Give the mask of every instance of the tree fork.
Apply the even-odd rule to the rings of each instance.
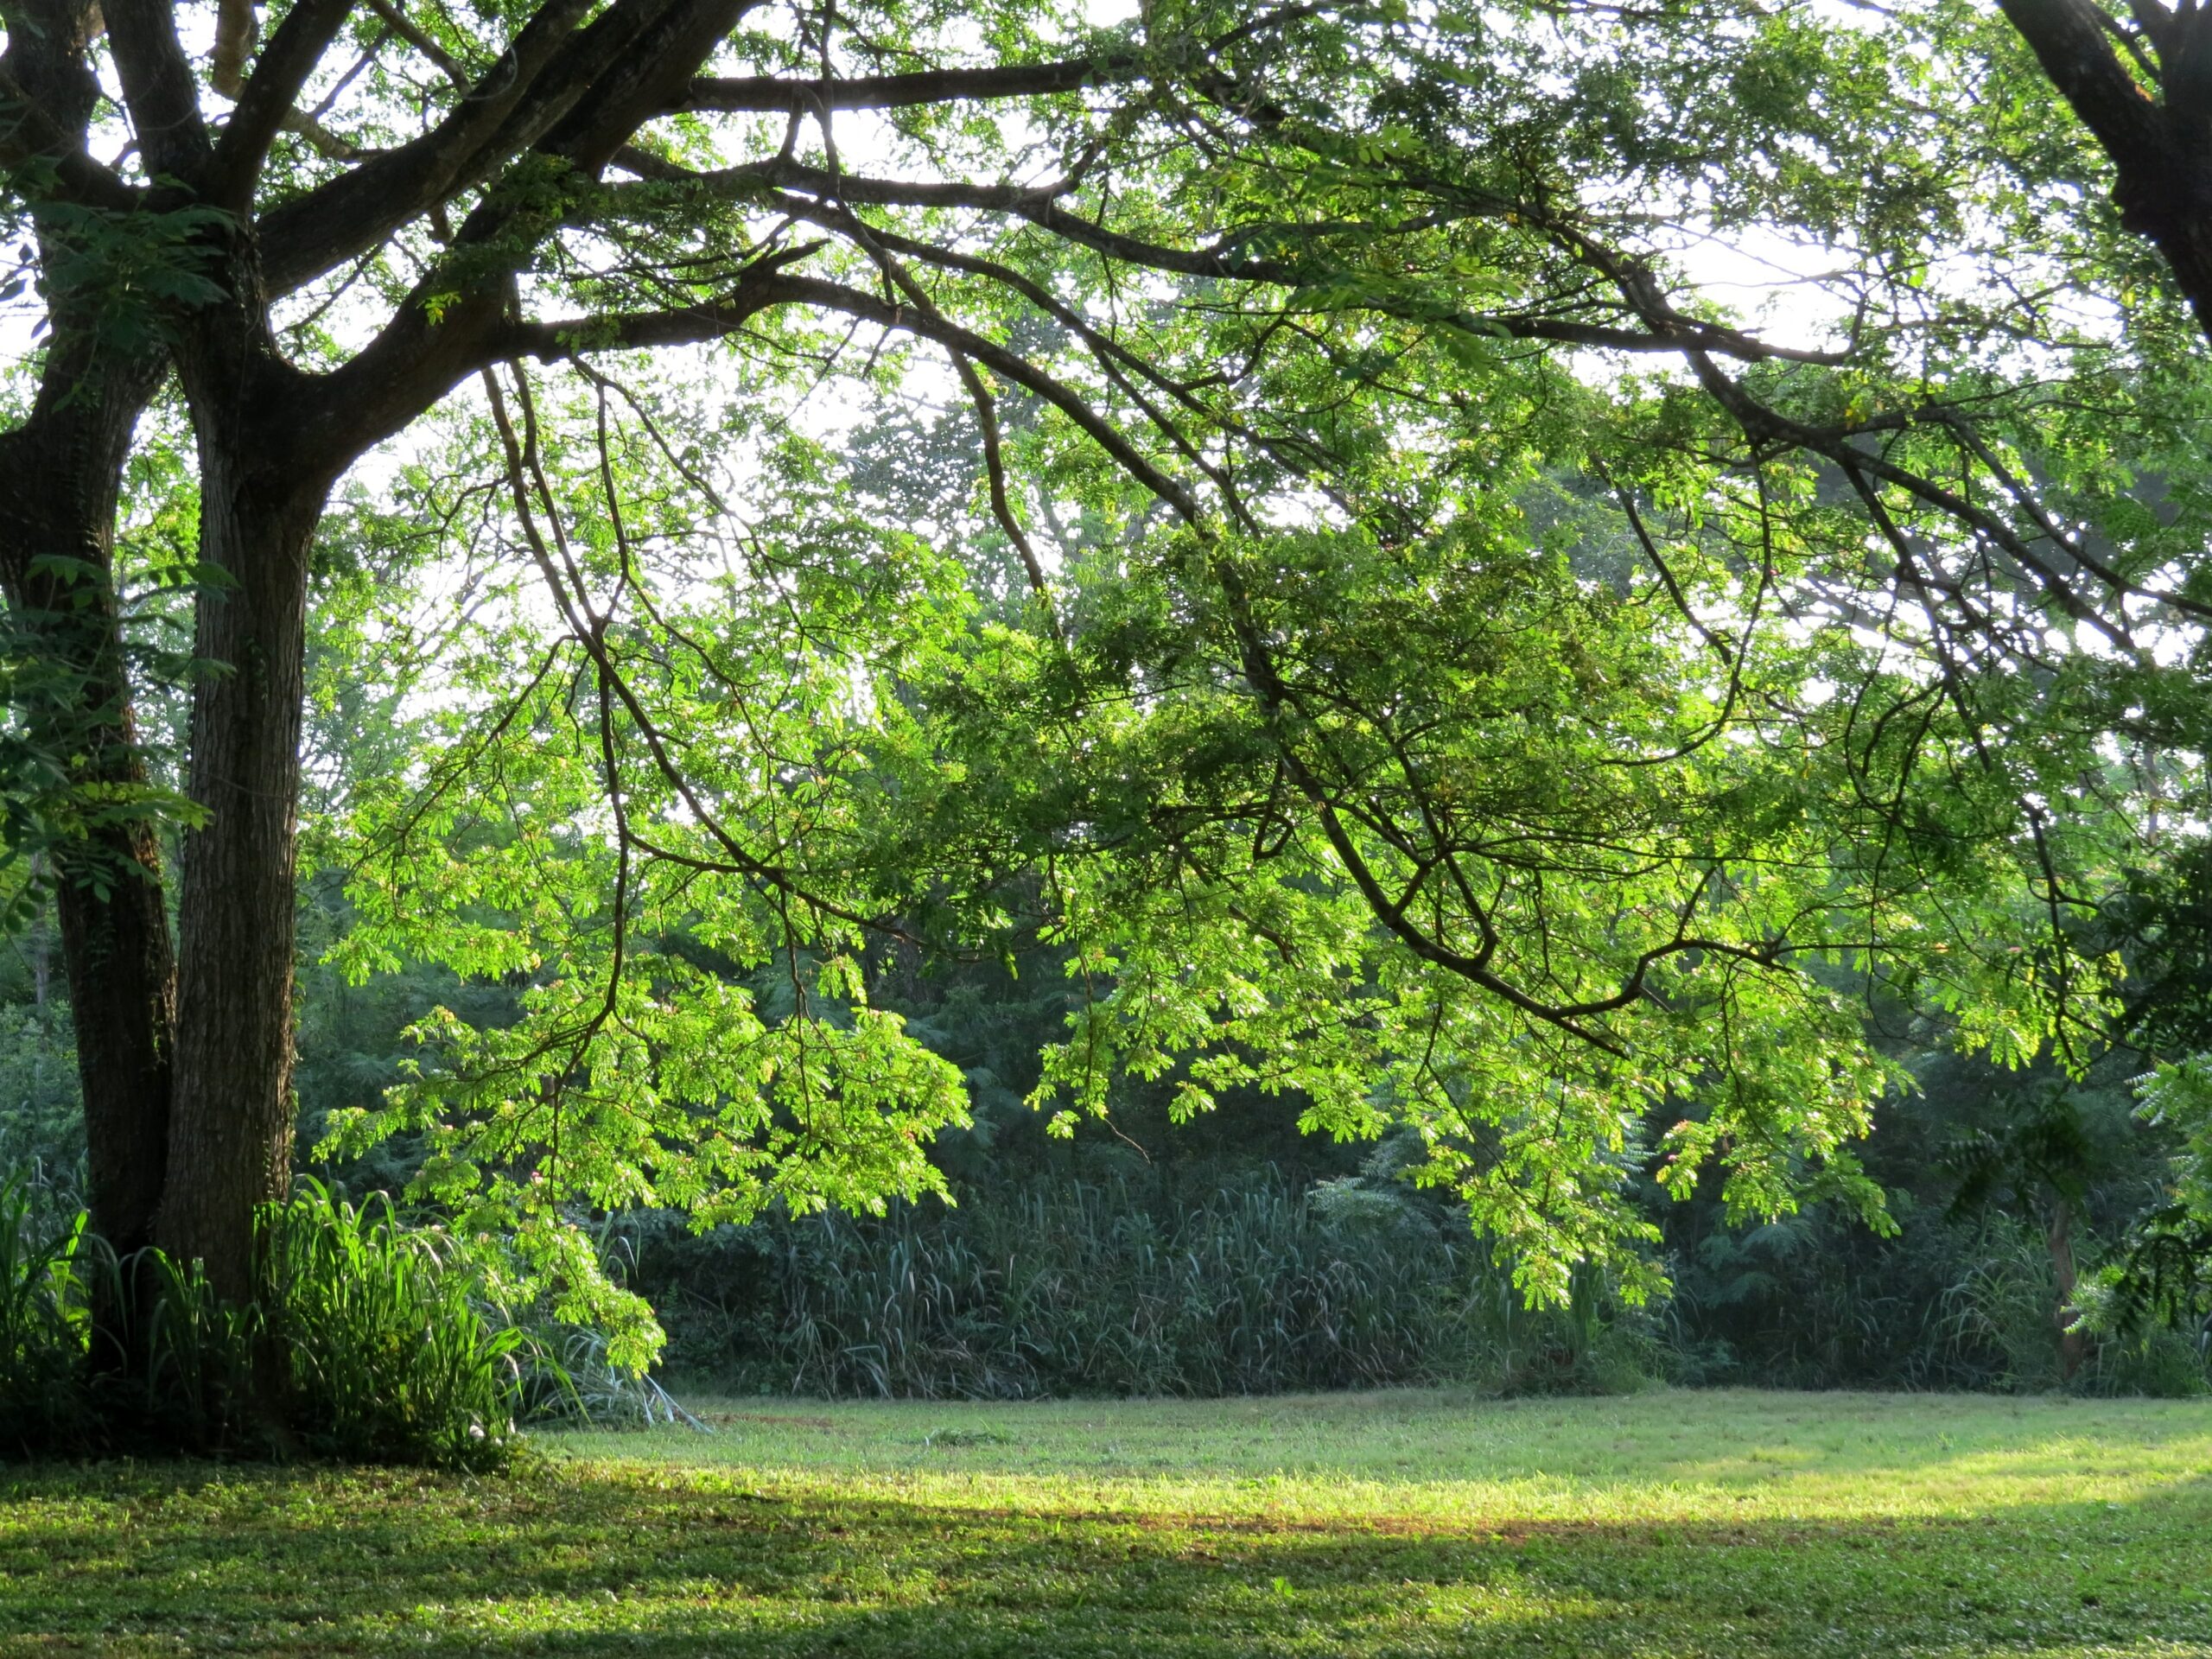
[[[2101,147],[2116,170],[2112,195],[2125,226],[2160,249],[2207,337],[2212,340],[2212,11],[2187,3],[2169,10],[2150,0],[2130,10],[2156,60],[2156,100],[2120,58],[2109,22],[2092,0],[1999,0],[2000,9],[2034,54],[2045,75]]]

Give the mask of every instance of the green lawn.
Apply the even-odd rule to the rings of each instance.
[[[842,1406],[752,1400],[700,1406],[719,1432],[550,1437],[544,1465],[512,1478],[140,1465],[0,1473],[0,1653],[564,1653],[953,1655],[1980,1654],[2212,1655],[2212,1405],[1660,1391],[1624,1399],[1497,1402],[1425,1392],[1193,1403]]]

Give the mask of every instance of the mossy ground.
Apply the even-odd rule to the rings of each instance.
[[[773,1400],[703,1403],[716,1433],[547,1436],[543,1458],[516,1476],[459,1478],[391,1471],[122,1465],[0,1473],[0,1653],[974,1655],[2212,1655],[2212,1404],[1661,1391],[1621,1399],[1497,1402],[1427,1392],[1201,1402],[837,1405]]]

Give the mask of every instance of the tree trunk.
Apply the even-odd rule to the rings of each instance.
[[[0,585],[26,652],[39,670],[16,708],[31,744],[64,759],[68,783],[87,810],[77,833],[60,836],[53,848],[59,926],[73,1016],[86,1123],[92,1225],[120,1251],[149,1243],[166,1175],[175,980],[158,840],[150,817],[127,802],[149,781],[134,724],[112,575],[113,529],[122,470],[136,422],[162,372],[160,360],[104,359],[89,346],[55,345],[30,419],[0,441]]]
[[[2087,1340],[2080,1331],[2070,1328],[2077,1312],[2074,1304],[2077,1281],[2077,1272],[2071,1241],[2071,1211],[2063,1200],[2053,1200],[2046,1229],[2046,1242],[2054,1268],[2058,1292],[2058,1304],[2054,1316],[2059,1331],[2060,1364],[2063,1379],[2071,1381],[2087,1356]]]
[[[288,1192],[291,1162],[296,852],[309,548],[330,486],[353,456],[309,432],[330,393],[287,362],[276,337],[251,215],[217,215],[195,239],[194,255],[216,296],[175,315],[171,352],[196,439],[200,492],[199,549],[188,793],[204,815],[182,842],[178,912],[179,995],[166,1180],[155,1239],[175,1262],[198,1265],[217,1299],[238,1306],[259,1289],[256,1211]],[[128,99],[174,112],[173,129],[147,141],[149,166],[166,165],[190,194],[206,191],[225,169],[190,104],[190,70],[149,0],[132,0],[133,24],[110,22]]]
[[[42,1020],[50,1007],[51,944],[46,901],[41,899],[30,926],[28,950],[34,1010]],[[35,853],[29,862],[29,876],[35,890],[45,875],[45,860]]]
[[[181,968],[176,1071],[168,1147],[169,1179],[156,1236],[174,1257],[201,1263],[212,1288],[226,1301],[244,1302],[255,1289],[255,1209],[285,1194],[291,1165],[295,858],[308,550],[327,489],[327,478],[302,479],[267,421],[229,419],[223,404],[195,396],[201,475],[201,560],[222,575],[200,591],[195,646],[204,665],[192,702],[190,795],[210,816],[185,842],[179,921]]]

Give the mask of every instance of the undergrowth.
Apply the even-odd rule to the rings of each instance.
[[[1923,1209],[1894,1240],[1820,1211],[1682,1240],[1669,1255],[1676,1296],[1652,1308],[1624,1307],[1597,1274],[1579,1275],[1569,1306],[1533,1310],[1462,1213],[1377,1172],[1298,1187],[1271,1169],[1161,1192],[1119,1178],[960,1187],[958,1205],[895,1205],[885,1217],[778,1217],[694,1239],[672,1218],[633,1220],[613,1244],[671,1331],[671,1363],[709,1390],[869,1398],[1005,1399],[1080,1395],[1195,1397],[1444,1383],[1500,1394],[1623,1392],[1651,1382],[2178,1395],[2207,1390],[2207,1351],[2191,1335],[2163,1330],[2094,1342],[2072,1375],[2060,1363],[2057,1285],[2038,1231],[2000,1215],[1960,1222]]]
[[[830,1396],[1018,1398],[1069,1394],[1205,1396],[1452,1382],[1501,1390],[1615,1391],[1637,1386],[1658,1369],[1648,1320],[1614,1304],[1595,1275],[1581,1280],[1572,1307],[1534,1311],[1465,1222],[1353,1180],[1297,1191],[1272,1173],[1157,1211],[1121,1181],[1044,1184],[945,1207],[900,1205],[880,1219],[828,1215],[767,1222],[709,1241],[651,1240],[640,1262],[687,1370],[729,1388]]]
[[[83,1213],[57,1214],[25,1178],[0,1182],[0,1452],[22,1456],[96,1454],[152,1450],[258,1456],[296,1453],[480,1471],[509,1463],[518,1446],[518,1421],[533,1403],[543,1412],[583,1403],[545,1338],[480,1296],[480,1272],[451,1236],[435,1228],[407,1227],[380,1193],[357,1206],[314,1182],[261,1217],[264,1293],[244,1307],[221,1302],[198,1269],[150,1249],[120,1257],[88,1230]]]

